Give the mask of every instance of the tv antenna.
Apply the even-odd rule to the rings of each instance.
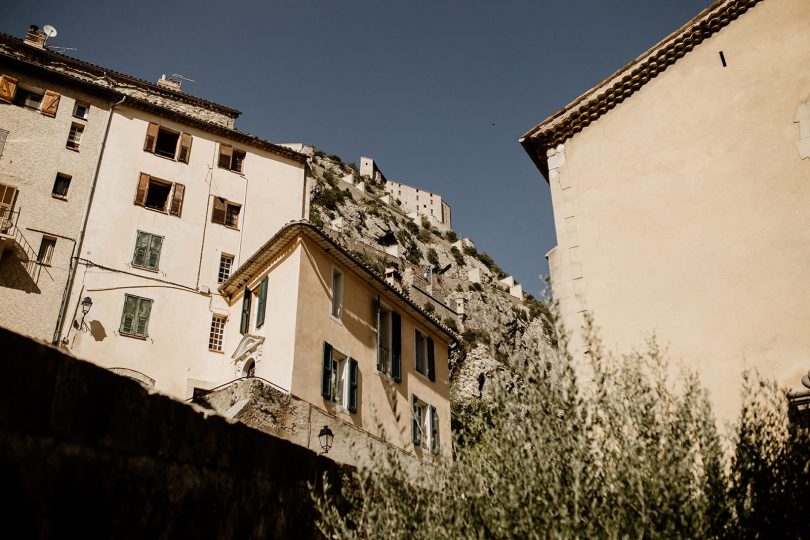
[[[182,81],[188,81],[193,83],[197,82],[180,74],[175,74],[177,73],[173,74],[172,73],[172,78],[180,79]]]
[[[48,38],[57,36],[58,33],[55,27],[51,25],[47,24],[43,26],[42,31],[45,35],[46,36],[45,41],[46,43]],[[44,47],[44,42],[43,45]]]

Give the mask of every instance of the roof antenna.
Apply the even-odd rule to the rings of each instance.
[[[180,74],[178,74],[174,73],[176,74],[172,74],[172,78],[180,79],[182,81],[188,81],[193,83],[197,82]]]
[[[42,31],[45,35],[45,39],[43,43],[43,48],[47,40],[47,39],[51,37],[55,37],[57,35],[57,31],[56,28],[51,25],[47,24],[43,26]]]

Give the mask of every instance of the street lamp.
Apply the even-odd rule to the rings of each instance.
[[[323,450],[322,454],[326,454],[331,449],[334,435],[330,428],[325,425],[320,431],[318,436],[321,446]]]
[[[87,295],[80,304],[83,316],[80,325],[80,329],[83,331],[87,331],[88,329],[85,323],[85,318],[91,308],[93,304],[92,299]]]

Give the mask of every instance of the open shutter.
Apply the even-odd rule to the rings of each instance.
[[[348,408],[350,412],[357,412],[357,399],[358,377],[358,363],[355,359],[349,358],[349,393]]]
[[[415,446],[420,446],[421,442],[421,427],[420,429],[421,417],[419,410],[418,398],[414,393],[412,396],[412,441]]]
[[[392,349],[391,353],[392,357],[392,377],[397,382],[401,382],[401,319],[399,314],[393,311],[391,312],[392,334],[391,339],[392,345]]]
[[[145,173],[140,173],[139,181],[137,186],[135,199],[134,200],[134,204],[144,206],[147,194],[150,177],[150,175]]]
[[[157,138],[159,129],[159,125],[156,123],[150,122],[147,129],[144,146],[144,150],[150,152],[154,153]]]
[[[138,312],[136,322],[135,334],[142,337],[147,337],[148,325],[150,314],[151,312],[152,300],[141,298],[138,303]]]
[[[141,267],[146,266],[147,260],[147,253],[149,249],[149,234],[138,231],[132,263],[135,266],[139,266]]]
[[[226,144],[220,143],[220,149],[218,162],[218,166],[221,168],[230,169],[231,162],[233,151],[232,146]]]
[[[248,332],[249,328],[249,321],[251,306],[251,299],[252,293],[247,287],[244,289],[243,300],[241,317],[240,326],[240,333],[244,335]]]
[[[431,451],[435,454],[439,454],[439,431],[438,414],[436,408],[430,405],[431,440]]]
[[[214,197],[212,215],[211,222],[225,225],[226,215],[226,202],[224,198],[218,197]]]
[[[265,277],[260,284],[258,298],[257,313],[256,326],[257,328],[263,325],[265,320],[266,302],[268,283],[268,277]]]
[[[180,217],[182,212],[184,193],[185,188],[183,184],[175,183],[170,208],[170,214],[175,216]]]
[[[151,243],[148,254],[148,258],[147,265],[149,268],[157,270],[162,247],[163,238],[159,236],[153,235],[151,237]]]
[[[180,140],[180,149],[178,159],[178,161],[185,163],[189,162],[192,143],[193,138],[190,134],[186,133],[181,133]]]
[[[133,334],[135,327],[135,320],[137,315],[138,299],[133,296],[126,295],[119,332],[125,334]]]
[[[12,102],[16,93],[17,79],[13,77],[6,75],[2,75],[0,78],[0,100],[7,102]]]
[[[384,359],[384,353],[381,348],[382,347],[381,310],[379,295],[374,302],[374,308],[376,315],[376,338],[377,360],[376,365],[379,372],[385,372]]]
[[[323,358],[322,385],[322,396],[327,399],[332,399],[331,391],[332,385],[331,386],[332,370],[332,346],[328,343],[324,341]]]
[[[435,381],[435,360],[434,343],[431,338],[427,338],[427,345],[428,361],[427,372],[429,380]]]
[[[54,117],[57,112],[61,96],[59,93],[50,90],[46,90],[41,104],[40,111],[43,115]]]

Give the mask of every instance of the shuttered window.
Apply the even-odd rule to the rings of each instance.
[[[72,123],[67,140],[66,144],[66,148],[78,151],[80,146],[80,144],[84,129],[83,125],[76,123]]]
[[[125,298],[120,328],[118,332],[124,335],[146,338],[144,337],[148,337],[148,325],[154,300],[127,294]]]
[[[57,112],[61,97],[59,93],[50,90],[46,90],[43,97],[40,112],[44,115],[52,117],[55,117]]]
[[[38,262],[43,265],[50,266],[55,248],[56,242],[56,238],[44,236],[41,241],[37,261]]]
[[[396,312],[392,312],[392,378],[397,382],[401,382],[401,316]]]
[[[349,358],[348,362],[349,364],[349,384],[348,401],[346,405],[347,409],[351,412],[356,412],[358,403],[358,384],[359,374],[358,363],[354,358]]]
[[[249,323],[251,308],[252,294],[250,290],[246,287],[244,291],[240,325],[240,333],[244,335],[249,332]]]
[[[415,330],[415,367],[416,371],[424,375],[426,374],[426,338],[419,330]]]
[[[332,289],[331,308],[330,312],[332,316],[338,319],[342,319],[343,303],[343,275],[341,271],[336,268],[333,268],[332,277]]]
[[[222,224],[230,228],[238,228],[239,224],[239,216],[241,209],[241,205],[228,201],[221,197],[214,197],[211,219],[212,223]]]
[[[377,329],[377,370],[390,376],[399,382],[401,378],[401,320],[399,314],[382,306],[376,301]]]
[[[415,447],[417,447],[421,445],[424,420],[424,406],[415,393],[412,396],[412,442]]]
[[[144,150],[162,157],[179,161],[185,163],[189,163],[193,137],[189,134],[168,129],[153,122],[149,122],[147,129],[144,144]]]
[[[268,282],[268,277],[265,277],[260,284],[258,292],[258,297],[256,321],[256,328],[260,327],[264,324],[265,320],[266,305]]]
[[[0,78],[0,100],[9,103],[13,102],[16,93],[17,83],[17,79],[7,75],[2,75]]]
[[[430,381],[435,381],[435,356],[434,343],[431,338],[427,338],[427,361],[428,359],[427,368],[427,375]]]
[[[218,166],[241,174],[243,170],[244,161],[246,156],[245,152],[234,148],[230,145],[222,143],[221,142],[218,161]]]
[[[52,190],[52,195],[57,198],[66,199],[67,197],[72,178],[71,176],[61,173],[57,173],[55,181]]]
[[[158,270],[159,261],[164,237],[144,232],[138,230],[132,262],[133,266],[151,270]]]
[[[325,399],[330,400],[332,399],[332,346],[328,343],[324,341],[322,361],[322,385],[321,394]]]
[[[153,177],[145,173],[140,173],[134,200],[134,204],[179,217],[181,218],[184,198],[185,188],[183,184],[170,182]]]
[[[439,424],[438,413],[436,408],[432,406],[429,407],[430,429],[430,445],[431,451],[435,454],[439,454]]]

